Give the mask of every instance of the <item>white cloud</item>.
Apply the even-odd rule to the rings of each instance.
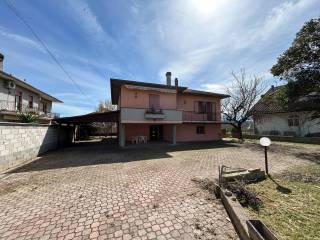
[[[202,84],[201,86],[201,90],[212,92],[219,93],[224,93],[222,94],[226,93],[226,86],[222,84]]]
[[[159,66],[158,79],[163,82],[165,72],[171,71],[174,77],[178,77],[185,85],[212,83],[212,75],[216,81],[221,82],[226,72],[230,72],[231,69],[252,68],[252,72],[268,72],[276,58],[290,43],[303,22],[318,14],[320,10],[314,10],[318,0],[278,1],[262,2],[246,0],[240,1],[178,0],[170,1],[153,2],[147,5],[143,4],[134,7],[139,9],[143,9],[133,22],[132,29],[139,29],[136,34],[140,50],[148,60],[148,64]],[[217,71],[217,65],[222,66]]]
[[[8,39],[18,42],[38,50],[44,53],[45,53],[45,51],[41,45],[37,42],[29,38],[28,37],[13,33],[9,32],[6,28],[0,26],[0,34]]]
[[[70,0],[67,2],[69,6],[69,11],[76,22],[80,23],[79,24],[85,31],[91,39],[95,39],[99,41],[103,41],[104,43],[105,44],[114,45],[115,43],[113,39],[106,33],[103,27],[98,20],[98,18],[94,13],[88,4],[85,0]]]
[[[77,105],[59,104],[54,104],[53,107],[53,112],[58,113],[60,113],[60,117],[64,117],[71,116],[87,114],[92,112],[95,110],[92,108],[84,107],[80,107]]]

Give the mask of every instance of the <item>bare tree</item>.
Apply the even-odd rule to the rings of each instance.
[[[233,81],[231,87],[228,87],[226,91],[231,97],[226,99],[222,102],[222,113],[225,117],[227,121],[231,122],[231,123],[236,129],[239,135],[239,139],[243,140],[242,133],[242,125],[253,114],[250,110],[254,105],[259,97],[265,89],[263,82],[263,78],[259,76],[247,76],[245,69],[241,69],[239,73],[232,72]]]
[[[115,123],[107,122],[97,122],[92,124],[93,126],[99,134],[108,135],[109,135],[116,126],[115,127]],[[117,106],[112,104],[113,103],[109,100],[101,100],[98,105],[96,109],[96,112],[100,112],[100,113],[113,111],[117,110]]]
[[[96,109],[96,112],[107,112],[117,110],[117,106],[112,104],[113,103],[109,100],[101,100],[98,105]]]

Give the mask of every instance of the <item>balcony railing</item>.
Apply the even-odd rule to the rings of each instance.
[[[199,113],[192,111],[183,111],[182,118],[183,121],[192,122],[212,121],[216,121],[216,114],[214,112],[208,113]]]
[[[163,111],[161,110],[163,109],[150,108],[145,110],[145,118],[148,119],[164,119],[165,117],[165,115]]]
[[[148,109],[146,109],[146,114],[163,114],[163,113],[162,109],[150,108]]]
[[[11,101],[0,100],[0,111],[14,112],[19,113],[34,113],[40,116],[40,117],[55,118],[59,118],[59,114],[58,113],[46,112],[42,111],[39,107],[34,107],[30,108],[28,104],[20,104],[16,105],[16,103]]]

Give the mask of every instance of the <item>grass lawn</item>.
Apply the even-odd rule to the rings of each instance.
[[[312,164],[297,168],[293,168],[281,175],[273,176],[262,182],[248,185],[248,189],[252,190],[257,193],[263,204],[259,212],[248,209],[251,219],[260,219],[281,239],[320,239],[320,164]]]

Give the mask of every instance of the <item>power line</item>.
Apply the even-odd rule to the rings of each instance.
[[[5,0],[6,5],[7,5],[12,12],[22,21],[31,32],[38,41],[43,47],[49,55],[53,60],[60,68],[72,82],[80,92],[83,95],[90,101],[92,102],[92,100],[85,94],[77,83],[72,77],[58,60],[52,52],[47,46],[40,38],[36,32],[34,30],[28,23],[19,13],[13,5],[7,0]]]

